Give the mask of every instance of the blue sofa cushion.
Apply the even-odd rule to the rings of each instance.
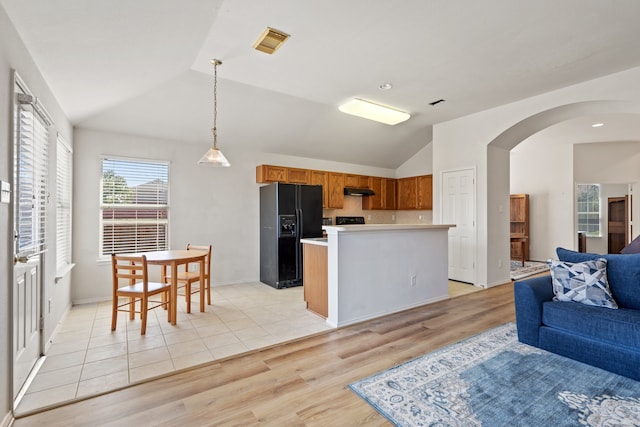
[[[576,263],[559,261],[550,259],[547,262],[551,273],[554,295],[553,299],[558,301],[571,302],[577,302],[589,305],[604,307],[617,310],[618,306],[612,296],[609,287],[607,279],[607,260],[603,258],[598,259]]]
[[[601,307],[588,306],[583,304],[579,304],[556,301],[544,302],[542,321],[544,325],[595,340],[626,347],[640,348],[640,311],[631,309],[608,310]]]
[[[557,248],[556,251],[560,261],[576,262],[580,262],[602,258],[607,259],[607,276],[610,288],[614,298],[620,307],[629,308],[640,310],[640,254],[607,254],[603,255],[591,253],[582,253],[569,250],[562,248]]]

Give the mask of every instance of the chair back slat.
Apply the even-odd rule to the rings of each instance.
[[[208,252],[205,258],[204,266],[205,264],[205,276],[206,276],[210,277],[211,261],[212,249],[212,245],[205,246],[203,245],[197,245],[187,244],[186,250],[196,250]]]
[[[114,293],[120,286],[120,280],[127,280],[131,286],[141,282],[143,285],[144,292],[147,292],[148,286],[148,273],[146,255],[138,256],[120,255],[112,254],[112,270]]]

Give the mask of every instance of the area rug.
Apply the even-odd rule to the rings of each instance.
[[[511,261],[510,272],[510,277],[512,281],[519,280],[548,270],[546,263],[540,262],[527,261],[523,267],[521,261]]]
[[[640,426],[640,382],[571,360],[518,342],[516,328],[512,322],[348,385],[350,388],[396,426],[589,426]]]

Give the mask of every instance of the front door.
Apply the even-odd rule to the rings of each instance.
[[[475,208],[475,172],[472,168],[457,171],[443,172],[442,177],[442,224],[453,224],[457,226],[449,229],[448,260],[449,264],[448,269],[449,279],[469,283],[475,283],[475,237],[476,233]]]
[[[50,122],[34,97],[29,95],[27,88],[16,74],[14,86],[13,157],[13,228],[14,232],[13,298],[13,335],[12,339],[13,361],[13,397],[16,398],[42,352],[41,328],[42,268],[46,251],[46,234],[48,190],[47,184],[48,158],[48,139]]]

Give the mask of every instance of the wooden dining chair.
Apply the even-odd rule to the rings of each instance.
[[[170,291],[171,285],[167,283],[149,282],[146,256],[133,256],[112,254],[112,272],[113,284],[112,319],[111,330],[115,331],[117,323],[117,315],[119,311],[129,312],[130,321],[135,318],[135,313],[140,313],[141,321],[141,335],[145,335],[146,331],[148,311],[161,306],[167,309],[170,302]],[[151,300],[150,297],[161,296],[161,300]],[[127,302],[121,303],[119,298],[126,298]],[[170,309],[167,316],[170,317]],[[139,309],[135,309],[138,304]]]
[[[179,271],[177,277],[178,289],[183,288],[187,307],[187,313],[191,313],[191,295],[200,292],[200,299],[204,298],[206,293],[206,299],[207,305],[211,305],[211,287],[210,283],[211,273],[211,265],[212,245],[206,246],[202,246],[187,244],[186,249],[189,250],[207,251],[204,264],[204,283],[197,287],[192,287],[192,284],[200,281],[200,272],[194,266],[200,263],[195,263],[187,264],[184,271]],[[163,274],[165,282],[171,282],[171,278],[164,269]]]

